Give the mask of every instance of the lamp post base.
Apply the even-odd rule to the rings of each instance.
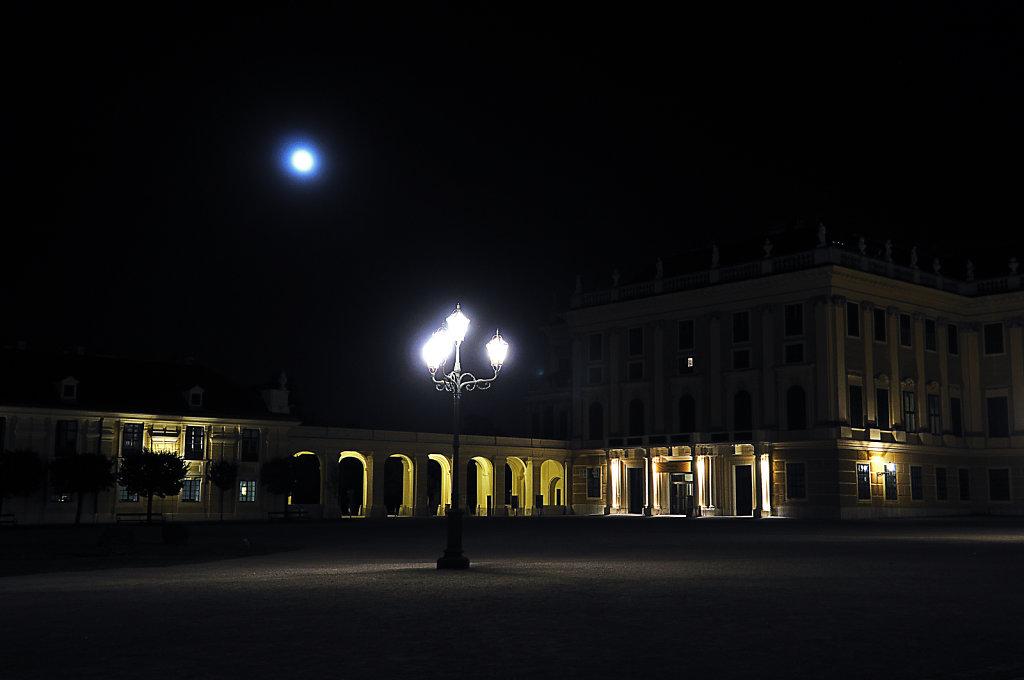
[[[437,561],[437,569],[469,569],[469,558],[462,554],[462,510],[455,508],[449,508],[446,514],[447,534],[447,547],[442,555]]]

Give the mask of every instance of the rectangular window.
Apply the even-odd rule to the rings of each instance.
[[[628,380],[642,380],[644,376],[644,363],[641,361],[631,361],[628,365]]]
[[[183,482],[181,494],[181,498],[183,502],[199,502],[200,498],[201,482],[201,478],[186,478]]]
[[[643,354],[644,336],[643,328],[638,327],[629,329],[628,342],[629,356],[639,356]]]
[[[602,480],[600,467],[588,467],[586,470],[587,498],[602,498],[601,487]]]
[[[240,457],[243,462],[256,462],[259,458],[259,430],[247,428],[242,430],[241,445],[241,453]]]
[[[794,499],[802,499],[806,498],[806,476],[804,463],[786,463],[786,488],[787,498]]]
[[[899,314],[899,341],[901,346],[908,347],[912,347],[912,333],[911,316],[908,314]]]
[[[936,499],[942,501],[948,500],[947,470],[943,467],[938,467],[935,469],[936,491]]]
[[[959,500],[964,501],[970,501],[970,478],[968,469],[960,468],[958,472]]]
[[[122,454],[140,453],[143,448],[143,437],[144,425],[141,423],[125,423],[123,427],[122,440]]]
[[[732,314],[732,339],[733,343],[749,342],[750,338],[749,313],[745,311],[743,312],[736,312]]]
[[[601,361],[603,357],[603,343],[602,335],[594,333],[589,336],[589,361]]]
[[[127,487],[121,486],[119,484],[119,502],[128,502],[135,503],[139,501],[139,493],[130,493]]]
[[[936,394],[927,394],[928,420],[928,429],[931,434],[936,435],[941,435],[942,431],[940,399],[940,395]]]
[[[922,468],[921,466],[910,466],[911,488],[911,496],[912,500],[923,500],[923,491]]]
[[[54,453],[55,456],[68,456],[77,454],[78,422],[73,420],[57,420],[56,427]]]
[[[895,465],[887,464],[884,471],[884,494],[885,500],[890,500],[894,501],[898,499],[897,475]]]
[[[863,391],[862,386],[858,385],[849,385],[849,407],[850,423],[851,427],[858,428],[864,427],[864,414]]]
[[[876,389],[877,426],[881,430],[889,430],[891,427],[889,397],[889,391],[886,389]]]
[[[1001,354],[1004,352],[1003,341],[1003,327],[1001,323],[984,324],[984,351],[986,355]]]
[[[916,417],[916,394],[912,391],[904,391],[902,394],[903,416],[903,424],[907,433],[917,432],[918,427]]]
[[[186,426],[185,460],[202,460],[204,456],[204,428],[201,426]]]
[[[694,324],[693,320],[683,320],[678,322],[678,350],[691,350],[694,346]]]
[[[847,326],[847,334],[852,337],[860,337],[860,313],[859,304],[852,302],[847,302],[846,306]]]
[[[746,349],[736,350],[733,353],[733,369],[745,369],[750,368],[751,364],[750,357],[750,350]]]
[[[927,318],[924,323],[925,343],[925,349],[927,350],[936,351],[936,328],[935,321]]]
[[[988,437],[1009,437],[1009,425],[1008,402],[1007,397],[999,396],[997,397],[990,397],[986,398],[987,408]]]
[[[989,469],[989,490],[990,500],[995,501],[1010,501],[1010,477],[1008,469]]]
[[[885,343],[887,339],[886,322],[886,310],[877,308],[873,312],[873,318],[874,340],[878,342]]]
[[[784,310],[784,330],[785,336],[790,337],[803,335],[804,331],[803,322],[803,305],[799,303],[785,305]]]
[[[947,337],[948,353],[951,355],[958,355],[959,352],[958,347],[958,327],[954,324],[947,324]]]
[[[238,502],[256,502],[256,480],[245,480],[239,482],[239,491]]]
[[[963,436],[961,401],[959,397],[950,397],[950,421],[952,434],[958,437]]]
[[[870,463],[857,463],[857,479],[858,499],[863,500],[868,500],[871,498],[870,477]]]

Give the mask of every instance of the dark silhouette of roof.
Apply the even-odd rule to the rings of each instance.
[[[270,413],[257,389],[239,386],[213,370],[195,364],[132,360],[75,353],[56,353],[6,348],[0,350],[0,405],[141,413],[160,415],[183,415],[244,418],[281,419],[281,415]],[[201,407],[191,407],[188,392],[195,387],[203,389]],[[61,385],[69,377],[76,381],[73,400],[62,395]]]

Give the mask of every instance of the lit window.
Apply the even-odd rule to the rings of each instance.
[[[119,486],[119,502],[130,502],[134,503],[139,501],[139,493],[130,493],[127,487]]]
[[[239,491],[238,502],[256,502],[256,481],[253,480],[239,481]]]
[[[858,499],[863,500],[870,500],[871,496],[870,481],[870,463],[857,463],[857,477]]]
[[[186,478],[183,482],[181,494],[182,500],[184,502],[199,502],[200,498],[201,484],[201,478]]]
[[[188,426],[186,429],[186,438],[185,459],[190,460],[202,460],[204,451],[204,428],[201,426]]]
[[[144,427],[142,423],[126,423],[123,428],[122,439],[122,453],[137,453],[142,451],[143,447],[143,429]]]

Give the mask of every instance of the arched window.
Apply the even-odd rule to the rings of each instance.
[[[795,385],[787,390],[786,397],[787,419],[787,426],[788,430],[801,430],[806,429],[807,424],[806,413],[806,398],[805,393],[802,387]]]
[[[695,400],[691,395],[683,395],[679,401],[679,432],[694,432],[697,430]]]
[[[744,390],[739,390],[734,397],[734,430],[749,430],[753,428],[752,405],[752,401],[749,393]]]
[[[639,399],[635,399],[630,402],[629,409],[629,436],[639,436],[644,434],[645,427],[644,418],[644,403]]]
[[[591,440],[604,440],[603,405],[599,402],[594,402],[589,406],[588,419],[588,438]]]

